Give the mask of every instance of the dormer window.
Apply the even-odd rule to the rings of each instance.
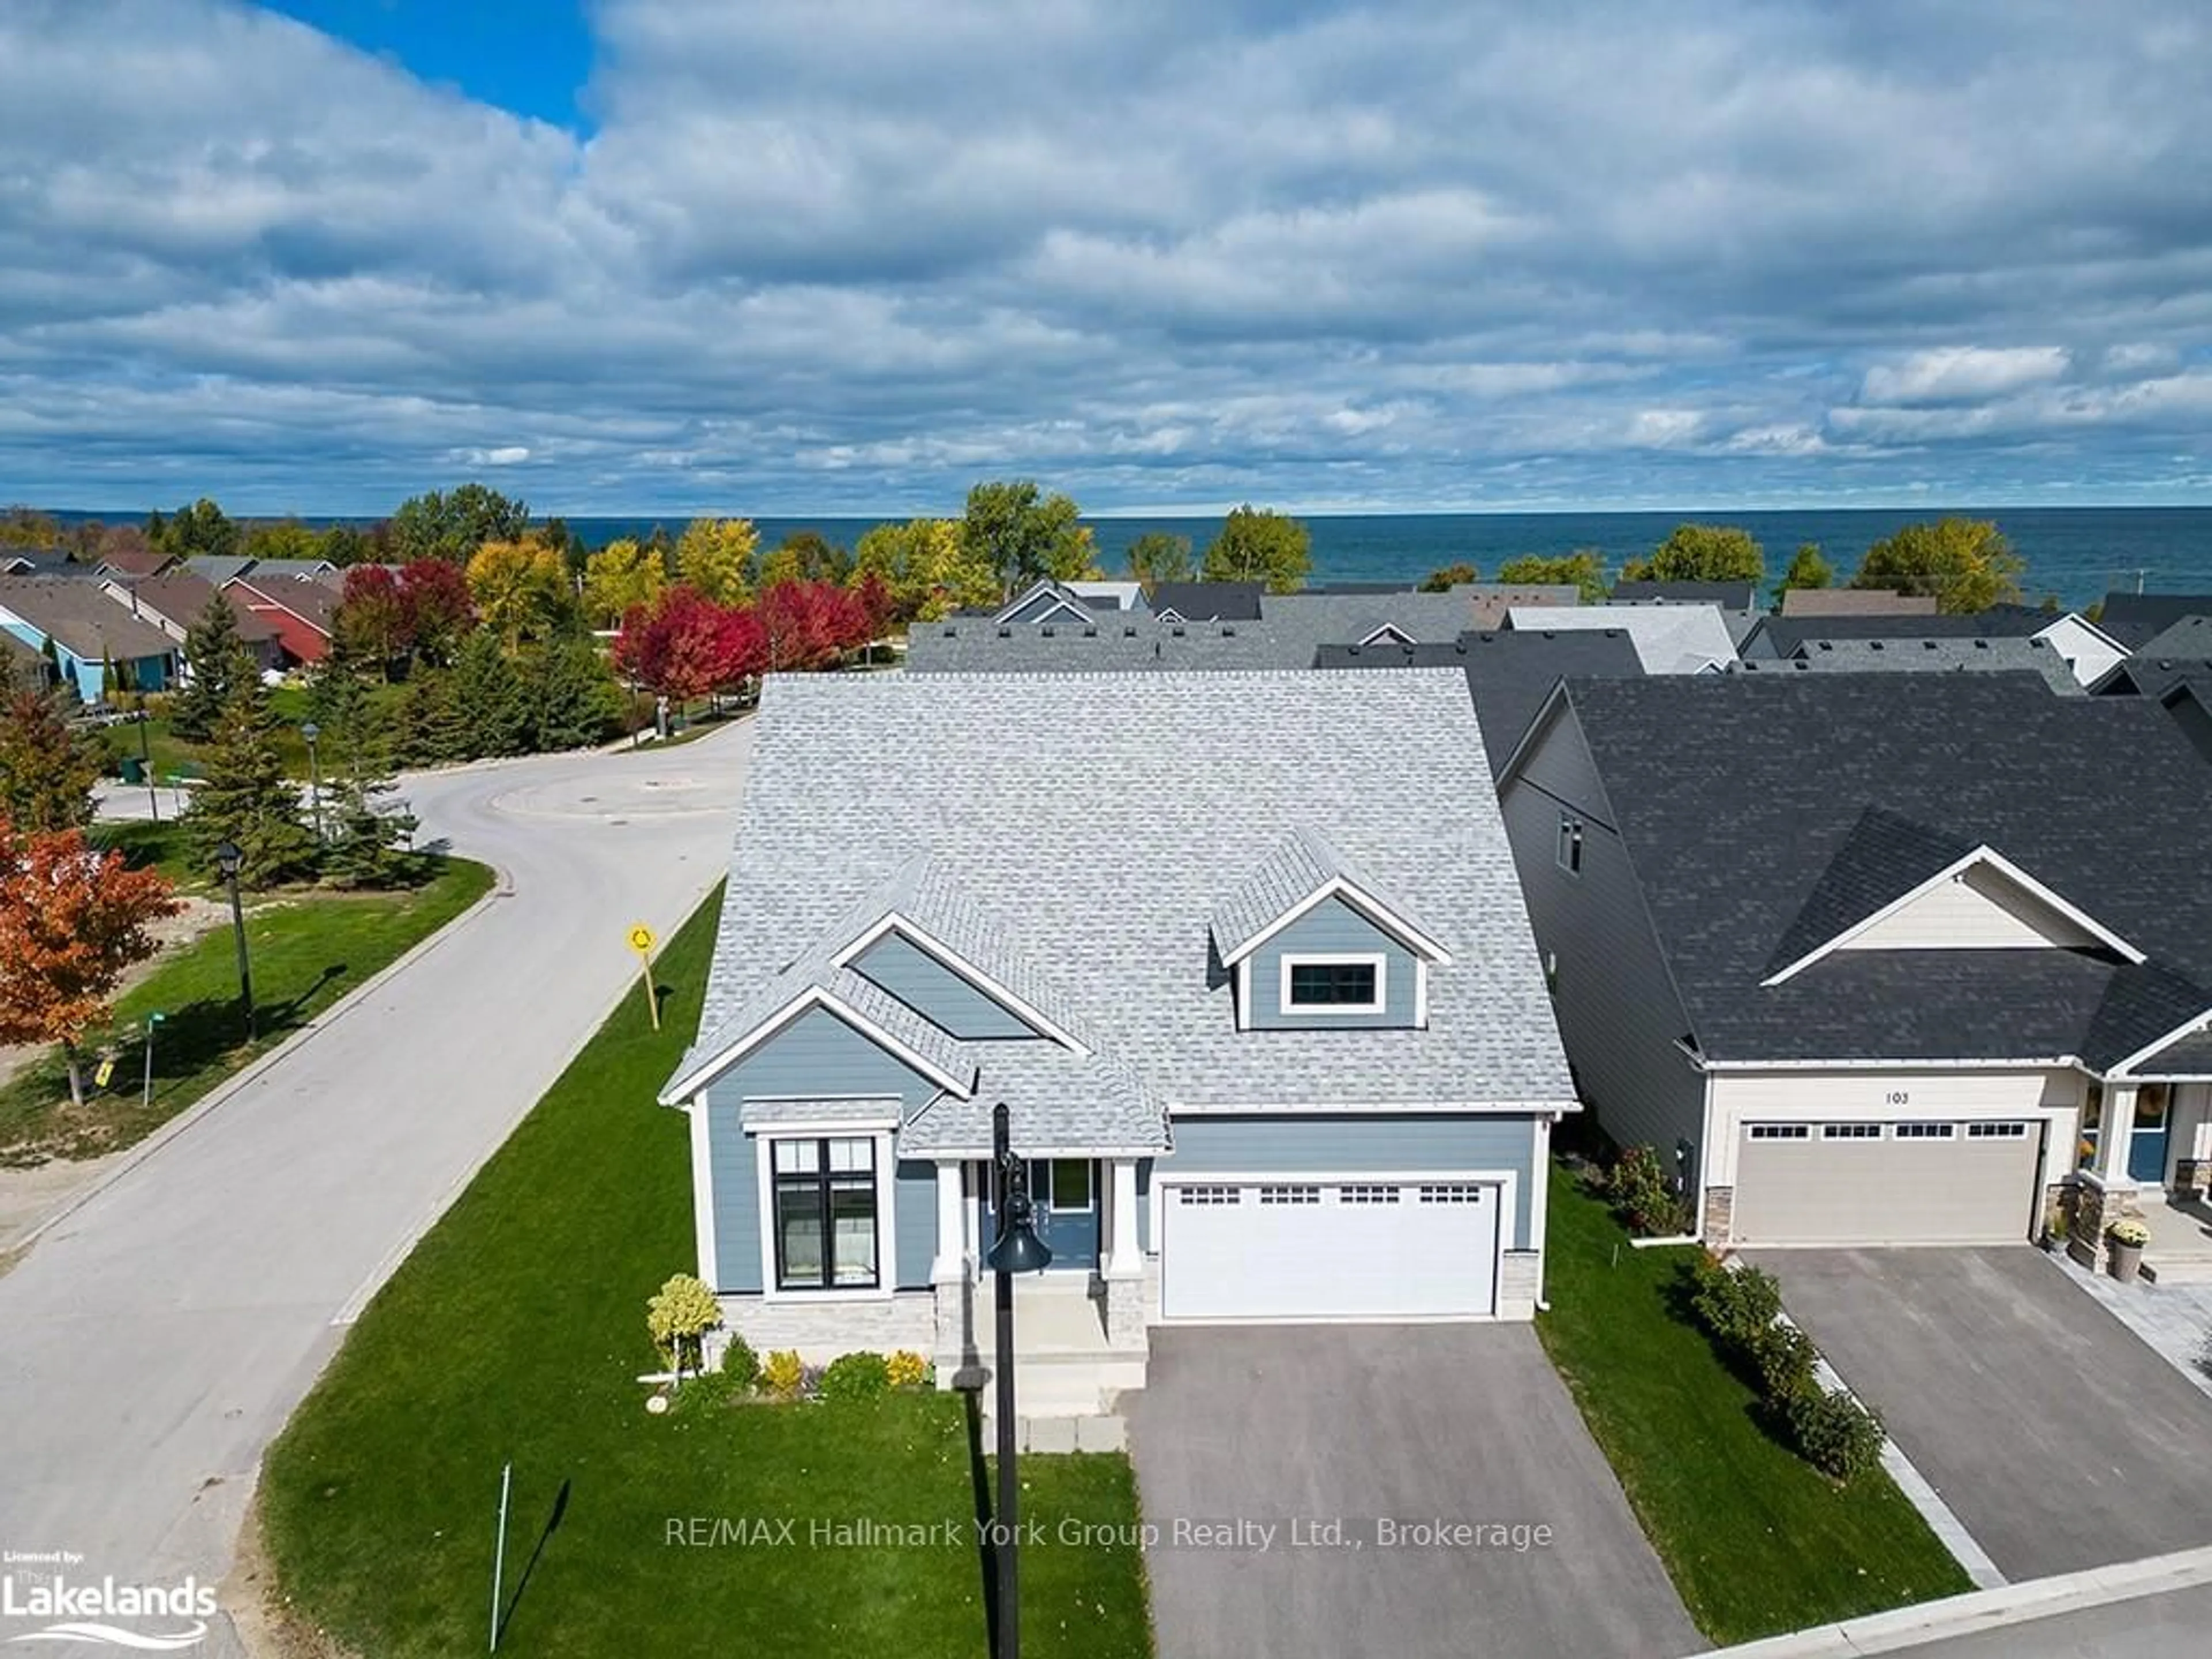
[[[1564,812],[1559,817],[1558,839],[1555,857],[1559,868],[1570,873],[1579,874],[1582,871],[1584,840],[1584,825],[1580,819]]]
[[[1285,955],[1281,960],[1281,1012],[1286,1015],[1306,1013],[1342,1014],[1381,1012],[1386,1006],[1388,959],[1381,954]]]

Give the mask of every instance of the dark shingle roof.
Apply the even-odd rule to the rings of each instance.
[[[74,578],[0,577],[0,605],[53,640],[81,660],[97,664],[106,658],[119,661],[167,656],[177,650],[176,642],[153,624],[133,617],[93,582]]]
[[[2212,616],[2212,594],[2127,593],[2116,592],[2106,593],[2097,623],[2112,638],[2131,650],[2140,649],[2163,630],[2191,616]]]
[[[2212,688],[2212,659],[2187,659],[2137,654],[2123,660],[2096,684],[2097,694],[2160,697],[2179,684]]]
[[[118,603],[136,611],[187,629],[200,619],[210,604],[224,597],[203,577],[188,569],[178,568],[131,582]],[[252,643],[274,637],[276,629],[263,617],[247,610],[244,605],[224,599],[235,617],[240,638]]]
[[[1759,607],[1759,592],[1758,583],[1654,580],[1623,580],[1615,584],[1610,597],[1618,603],[1704,603],[1715,605],[1727,610],[1750,611]]]
[[[1154,585],[1150,596],[1151,611],[1158,617],[1171,611],[1187,622],[1224,621],[1258,621],[1263,614],[1264,583],[1254,582],[1211,581],[1164,581]]]
[[[1494,777],[1499,772],[1559,680],[1566,677],[1634,678],[1644,672],[1632,641],[1621,629],[1526,630],[1465,633],[1456,643],[1322,647],[1314,658],[1316,668],[1463,666]]]
[[[2133,653],[2152,658],[2212,659],[2212,614],[2184,617],[2164,629],[2135,650]]]
[[[1765,617],[1742,643],[1742,653],[1747,660],[1755,654],[1788,657],[1798,654],[1813,641],[1902,638],[1991,638],[2033,635],[2058,619],[2033,607],[1998,605],[1983,611],[1960,615],[1884,614],[1832,616],[1771,616]]]
[[[2212,891],[2203,880],[2203,841],[2175,826],[2212,823],[2212,776],[2169,715],[2142,699],[2056,697],[2033,676],[1953,674],[1692,678],[1571,682],[1570,692],[1698,1043],[1711,1058],[2034,1058],[2072,1054],[2108,1066],[2212,1002]],[[1824,923],[1861,911],[1885,885],[1898,897],[1950,848],[1985,845],[2149,955],[2149,965],[2130,969],[2113,957],[2060,950],[1837,952],[1770,990],[1759,981]]]

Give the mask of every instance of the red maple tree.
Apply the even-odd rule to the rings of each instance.
[[[125,969],[154,954],[158,946],[151,924],[181,909],[168,882],[155,871],[131,871],[120,853],[92,850],[78,830],[19,836],[0,819],[0,1043],[57,1042],[64,1048],[73,1103],[83,1104],[80,1042],[86,1031],[109,1018],[109,1000]]]

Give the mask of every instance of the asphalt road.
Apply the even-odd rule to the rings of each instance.
[[[2212,1631],[2212,1586],[2199,1586],[2157,1595],[2063,1613],[2032,1621],[1893,1650],[1902,1659],[2175,1659],[2175,1656],[2203,1652],[2207,1631]]]
[[[1145,1519],[1160,1530],[1146,1563],[1162,1659],[1339,1658],[1364,1654],[1435,1659],[1648,1659],[1703,1646],[1612,1474],[1528,1325],[1191,1328],[1155,1331],[1148,1383],[1134,1406],[1130,1439]]]
[[[159,1583],[191,1572],[210,1583],[226,1571],[258,1462],[370,1294],[559,1073],[638,973],[623,936],[641,919],[667,937],[723,872],[751,738],[750,722],[672,750],[545,758],[411,778],[405,791],[429,836],[500,869],[501,892],[383,982],[318,1021],[249,1083],[46,1232],[0,1283],[0,1550],[78,1554],[71,1578]]]

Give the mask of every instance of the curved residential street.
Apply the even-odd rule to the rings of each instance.
[[[385,980],[313,1024],[248,1082],[46,1230],[0,1281],[0,1549],[73,1552],[72,1581],[164,1584],[190,1572],[210,1583],[227,1571],[256,1464],[370,1293],[554,1079],[638,974],[623,936],[641,919],[665,939],[723,872],[752,733],[749,721],[672,750],[547,757],[411,778],[404,785],[422,830],[502,872],[498,892]]]

